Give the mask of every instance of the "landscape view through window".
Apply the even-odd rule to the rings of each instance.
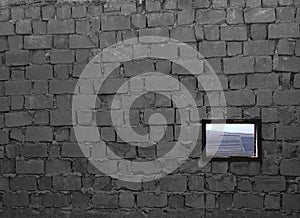
[[[228,123],[224,124],[216,123],[206,124],[206,156],[223,157],[257,157],[257,152],[255,136],[255,124],[250,124]]]

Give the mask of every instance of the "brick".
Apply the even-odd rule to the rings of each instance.
[[[0,176],[0,189],[1,191],[5,191],[9,189],[9,179],[3,176]]]
[[[239,106],[254,105],[255,103],[255,95],[252,91],[246,90],[241,90],[237,91],[231,91],[225,92],[225,97],[227,105],[232,106]]]
[[[200,9],[196,11],[196,20],[197,24],[223,24],[225,21],[226,17],[226,13],[224,10],[206,9]]]
[[[12,112],[14,113],[9,113],[5,114],[5,126],[8,127],[15,127],[26,126],[32,124],[32,118],[28,112]]]
[[[299,33],[299,24],[297,23],[288,23],[290,24],[284,23],[281,23],[277,24],[270,24],[268,27],[268,37],[269,39],[284,38],[297,38],[300,36]]]
[[[181,42],[196,42],[195,33],[194,28],[190,27],[178,27],[176,28],[171,30],[171,38],[177,40]]]
[[[87,8],[86,5],[79,5],[75,7],[72,7],[72,17],[75,18],[80,18],[85,17],[87,12]]]
[[[272,8],[248,8],[244,10],[244,14],[245,22],[248,23],[270,23],[275,21],[276,20],[275,15],[275,10]]]
[[[15,51],[9,51],[5,53],[6,59],[6,65],[9,66],[19,66],[28,65],[30,61],[30,55],[29,51],[25,50],[19,50]]]
[[[25,144],[27,145],[20,146],[20,155],[23,157],[30,157],[28,158],[37,157],[46,157],[47,155],[47,145],[45,144]]]
[[[199,191],[203,191],[204,189],[204,185],[205,181],[204,176],[194,175],[192,175],[189,180],[188,183],[188,189],[190,190]]]
[[[130,17],[126,16],[104,16],[103,18],[102,16],[101,22],[102,30],[108,31],[111,30],[119,30],[130,29]]]
[[[296,57],[290,57],[280,56],[276,64],[275,65],[275,69],[276,71],[291,72],[299,72],[300,62],[300,58]]]
[[[185,192],[187,189],[187,180],[186,176],[176,175],[174,176],[166,176],[160,179],[159,183],[160,185],[161,190],[171,192]]]
[[[209,0],[195,0],[193,3],[193,7],[196,8],[208,8],[210,4]]]
[[[159,11],[161,8],[161,3],[158,1],[147,0],[145,1],[146,11],[152,12],[155,11]]]
[[[25,99],[25,108],[28,109],[48,109],[53,108],[53,98],[52,96],[38,95],[36,96],[26,96]]]
[[[221,175],[219,176],[213,176],[206,178],[206,181],[210,190],[213,191],[233,191],[236,185],[236,177],[234,176],[225,176]]]
[[[182,11],[178,11],[177,18],[178,16],[177,21],[178,25],[182,25],[191,24],[193,23],[195,19],[195,15],[194,11],[190,10],[184,10]]]
[[[66,195],[59,193],[53,193],[49,192],[45,194],[43,198],[43,205],[46,207],[56,207],[61,208],[59,207],[64,207],[68,206],[69,202],[68,197]]]
[[[44,172],[44,161],[40,160],[21,160],[16,162],[16,172],[19,174],[43,174]]]
[[[41,8],[42,10],[42,19],[45,20],[49,20],[53,18],[54,18],[55,14],[55,6],[51,5],[47,5]]]
[[[295,105],[299,104],[300,100],[299,94],[299,90],[284,90],[282,91],[275,91],[273,96],[273,100],[275,104],[282,105]]]
[[[54,174],[67,173],[71,171],[71,162],[67,160],[53,159],[46,161],[46,168],[45,166],[46,174]]]
[[[32,24],[31,20],[20,20],[16,22],[16,33],[19,34],[32,34]]]
[[[8,95],[15,95],[30,94],[31,90],[31,82],[29,81],[8,81],[6,82],[5,83],[5,94]]]
[[[29,50],[36,49],[50,49],[52,44],[52,40],[51,36],[25,36],[24,39],[24,48],[27,49],[31,49]]]
[[[247,40],[247,28],[242,26],[238,27],[228,26],[224,27],[221,27],[221,39],[227,41],[243,41]]]
[[[279,79],[278,75],[274,73],[269,73],[271,74],[252,74],[247,77],[247,84],[249,89],[277,89],[279,86]]]
[[[252,57],[242,57],[238,56],[240,57],[225,58],[223,59],[224,63],[224,73],[227,74],[232,74],[249,73],[254,72],[254,58]]]
[[[125,208],[133,208],[135,204],[135,196],[130,192],[121,192],[119,195],[119,206]]]
[[[246,208],[259,209],[263,208],[263,197],[260,196],[255,194],[250,194],[235,193],[233,199],[233,207],[238,208]]]
[[[14,35],[14,24],[7,22],[1,22],[0,25],[0,36],[3,36]]]
[[[285,191],[286,189],[286,181],[284,177],[278,176],[271,177],[263,176],[262,176],[255,177],[255,179],[253,188],[255,191],[262,192],[276,192]]]
[[[11,13],[9,8],[2,8],[0,11],[0,22],[2,22],[9,21],[11,16]]]
[[[234,7],[229,7],[228,9],[227,7],[226,14],[226,20],[228,24],[236,24],[243,23],[243,12],[242,8]]]
[[[205,25],[204,27],[204,31],[205,39],[208,40],[219,40],[220,36],[220,29],[218,25]]]
[[[295,15],[294,8],[290,7],[278,7],[277,9],[276,7],[277,20],[280,22],[293,22],[295,18]]]
[[[80,35],[71,35],[69,38],[69,47],[72,49],[89,48],[97,48],[98,46],[98,41],[99,41],[97,36],[95,35],[84,36]]]
[[[244,50],[243,52],[245,56],[252,56],[250,55],[256,56],[261,55],[259,56],[270,55],[274,55],[275,51],[275,42],[273,41],[268,40],[264,40],[262,41],[250,41],[244,42]]]
[[[153,38],[150,36],[160,37],[164,37],[168,38],[169,36],[169,30],[165,28],[161,28],[157,27],[158,28],[154,28],[140,29],[139,32],[139,39],[141,43],[163,43],[162,39],[158,38],[160,39]],[[148,37],[146,38],[140,38],[142,37]]]
[[[0,52],[7,51],[8,50],[8,46],[9,44],[7,39],[0,39]]]
[[[247,175],[249,176],[254,175],[258,175],[260,170],[259,167],[259,163],[255,162],[232,162],[230,165],[230,171],[235,174],[240,175]]]
[[[117,208],[118,206],[118,196],[119,195],[115,194],[98,193],[94,194],[92,198],[92,202],[95,208]]]
[[[278,54],[283,55],[290,55],[294,54],[295,50],[295,42],[285,39],[280,39],[277,45],[278,53]]]
[[[25,141],[35,141],[33,142],[42,141],[46,141],[51,142],[53,139],[53,129],[49,127],[27,127],[25,133]]]
[[[74,20],[50,20],[47,25],[47,30],[48,34],[70,34],[75,33],[75,24]]]
[[[203,193],[191,193],[185,196],[185,205],[189,207],[196,208],[205,208],[204,195]]]
[[[23,49],[23,36],[17,35],[13,36],[9,36],[8,39],[9,49],[12,50],[16,50]]]
[[[3,196],[3,204],[7,206],[8,207],[27,207],[29,204],[29,197],[27,193],[15,193],[5,192]]]
[[[53,189],[59,191],[69,191],[80,190],[81,186],[81,178],[77,175],[69,175],[65,176],[54,176],[53,179]]]
[[[72,111],[70,110],[55,110],[50,112],[50,125],[53,126],[66,126],[71,125],[73,124],[72,115]]]
[[[272,59],[271,57],[267,56],[262,56],[258,57],[255,57],[255,72],[268,72],[268,73],[272,71],[273,64]]]
[[[200,54],[204,56],[205,58],[214,57],[221,57],[226,56],[226,43],[221,41],[216,41],[218,42],[203,42],[199,43],[199,50]]]
[[[10,187],[11,189],[16,191],[23,190],[29,190],[34,191],[32,190],[37,190],[37,182],[35,177],[33,176],[25,176],[27,177],[21,176],[16,176],[18,177],[11,178],[10,183]]]
[[[77,143],[63,143],[61,151],[61,155],[64,157],[85,157],[85,156],[81,149]]]
[[[172,81],[169,77],[163,76],[158,76],[160,77],[154,76],[151,76],[147,77],[145,82],[146,90],[149,91],[174,91],[179,90],[179,82],[176,80],[172,79]],[[169,85],[166,85],[167,84]]]
[[[273,194],[269,194],[265,196],[264,205],[266,208],[271,209],[279,209],[280,207],[280,196],[278,195]]]
[[[150,27],[165,26],[170,26],[174,25],[175,19],[175,17],[173,13],[151,13],[147,15],[148,26]]]
[[[53,77],[53,67],[51,65],[45,64],[47,65],[32,65],[28,67],[26,67],[26,78],[33,80],[43,80],[52,79]]]
[[[277,129],[277,139],[282,140],[297,140],[299,139],[299,135],[300,127],[294,126],[279,126]]]
[[[229,56],[233,56],[237,55],[242,54],[242,42],[227,42],[227,55]]]
[[[152,193],[138,193],[137,196],[137,206],[140,207],[165,207],[167,204],[167,196],[166,194],[162,194],[156,195]]]
[[[0,81],[5,80],[9,80],[10,76],[10,72],[8,68],[4,67],[0,67]]]
[[[299,201],[300,203],[300,194],[283,194],[282,199],[282,208],[288,210],[299,210],[300,206]]]
[[[251,36],[252,40],[262,40],[266,39],[267,35],[267,26],[264,24],[252,24],[251,27]]]
[[[70,50],[53,50],[51,53],[50,60],[52,64],[59,64],[63,63],[66,64],[70,63],[74,63],[75,59],[75,55],[74,51]]]
[[[48,92],[48,81],[38,80],[34,81],[33,82],[33,93],[36,94],[47,94]],[[47,96],[45,97],[49,98],[52,96]]]

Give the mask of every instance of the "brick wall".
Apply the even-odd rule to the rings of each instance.
[[[39,1],[28,4],[25,0],[3,5],[0,11],[0,217],[197,217],[299,217],[300,207],[300,42],[300,0],[205,0],[127,1],[108,3],[97,1],[79,4],[73,2]],[[195,48],[208,60],[222,82],[227,104],[225,109],[221,104],[209,105],[208,96],[217,94],[212,90],[205,93],[195,78],[170,61],[148,59],[135,62],[126,62],[107,80],[97,103],[96,118],[102,138],[109,143],[110,148],[123,158],[149,160],[164,155],[177,139],[180,126],[179,114],[185,114],[191,123],[200,123],[195,113],[199,113],[200,119],[211,117],[211,107],[217,107],[220,113],[227,111],[227,118],[262,118],[262,162],[211,162],[203,168],[198,168],[198,160],[201,143],[199,142],[187,161],[175,172],[158,180],[149,182],[133,183],[117,180],[103,174],[91,166],[77,145],[72,129],[71,101],[79,76],[90,59],[102,49],[126,39],[151,35],[169,37],[182,41]],[[198,107],[184,112],[185,104],[175,107],[171,100],[182,97],[171,92],[170,98],[153,93],[146,94],[136,100],[130,110],[124,111],[119,109],[128,107],[126,97],[121,96],[119,102],[112,106],[111,102],[116,91],[127,79],[140,73],[153,71],[173,75],[193,93]],[[129,116],[130,122],[137,132],[144,134],[148,132],[147,119],[155,112],[162,112],[168,124],[162,142],[163,147],[136,147],[125,144],[117,136],[108,113],[111,108],[119,110],[120,121],[124,121],[123,117]],[[151,77],[144,83],[129,84],[123,94],[139,92],[145,84],[147,90],[156,89]],[[95,91],[93,81],[85,80],[80,86],[78,91],[88,95]],[[80,124],[85,125],[91,118],[90,113],[81,113],[77,118]],[[131,52],[142,52],[144,48],[137,46],[137,41],[131,40]],[[174,49],[178,54],[192,59],[193,55],[179,48]],[[154,140],[160,132],[158,127],[150,139]],[[164,55],[176,58],[177,53],[171,52]],[[179,84],[174,83],[172,87],[179,90]]]

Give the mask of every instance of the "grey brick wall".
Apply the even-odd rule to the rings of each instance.
[[[81,3],[49,0],[37,1],[14,0],[1,5],[0,16],[0,217],[300,217],[300,209],[300,4],[300,0],[157,0],[97,1]],[[101,89],[102,94],[96,103],[97,110],[95,114],[100,134],[114,152],[125,159],[151,160],[165,155],[177,139],[180,128],[180,114],[188,117],[189,121],[195,124],[211,115],[211,107],[217,107],[222,114],[227,109],[227,118],[262,118],[262,162],[213,162],[200,169],[197,162],[201,148],[200,141],[187,161],[172,174],[155,181],[138,183],[119,181],[103,174],[93,167],[84,156],[77,143],[72,128],[73,123],[71,109],[72,94],[76,91],[88,95],[93,94],[98,81],[85,80],[76,88],[77,80],[89,60],[100,50],[123,40],[143,36],[156,36],[171,37],[186,43],[200,52],[212,66],[221,81],[227,103],[226,109],[217,103],[209,106],[208,95],[218,95],[213,88],[205,92],[195,77],[191,77],[179,66],[169,61],[148,59],[134,62],[125,62],[120,69],[116,69]],[[128,108],[127,102],[132,96],[123,94],[115,104],[110,105],[118,87],[127,82],[124,93],[138,93],[142,90],[155,91],[165,85],[162,91],[171,91],[170,98],[151,92],[137,99],[128,113],[118,112],[118,125],[124,125],[124,117],[129,116],[130,123],[138,133],[146,134],[150,129],[146,124],[153,113],[163,113],[167,122],[166,132],[159,146],[135,147],[125,144],[117,135],[109,115],[110,109]],[[167,58],[183,57],[193,59],[195,54],[188,53],[182,47],[170,46],[164,51],[153,37],[150,50],[153,54],[162,53]],[[144,72],[154,71],[173,75],[179,82],[169,81],[167,77],[147,77],[144,81],[126,82],[129,78]],[[175,95],[180,88],[183,83],[195,97],[198,109],[186,110],[185,96]],[[91,114],[82,112],[77,117],[77,122],[85,126],[91,119]],[[132,39],[132,53],[137,54],[144,52],[145,48]],[[154,142],[162,129],[157,128],[148,139]],[[118,126],[118,131],[126,135],[129,130]],[[182,99],[180,105],[174,106],[171,100]],[[200,80],[210,81],[207,76],[199,75]],[[192,129],[186,129],[190,135],[194,134]],[[139,143],[148,143],[142,137]],[[194,115],[199,112],[200,119]]]

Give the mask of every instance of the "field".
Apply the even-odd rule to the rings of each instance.
[[[215,157],[239,156],[250,156],[250,157],[255,155],[254,136],[254,134],[236,133],[221,132],[213,131],[207,131],[206,146],[206,152],[207,156],[210,156],[214,154]]]

